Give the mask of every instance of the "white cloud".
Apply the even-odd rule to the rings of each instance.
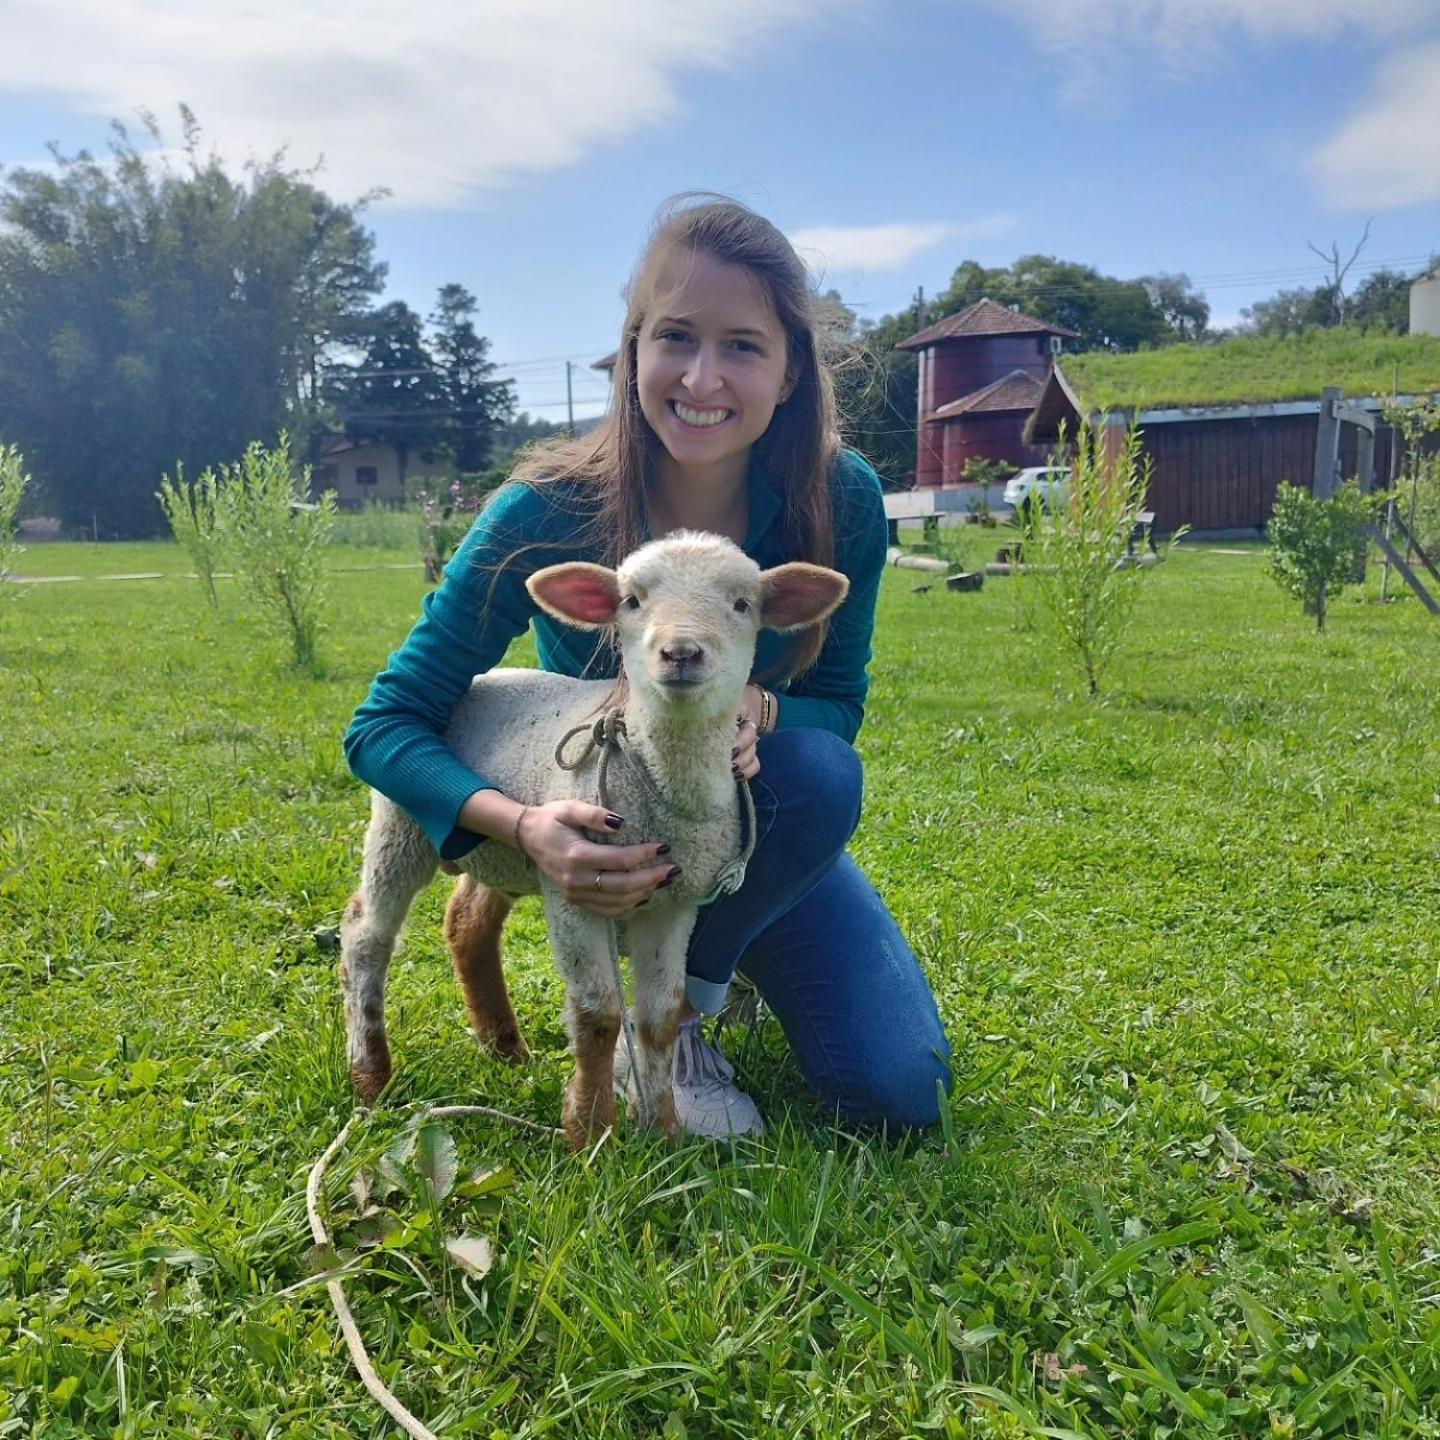
[[[1186,74],[1223,60],[1226,41],[1237,31],[1261,40],[1324,39],[1347,29],[1379,38],[1394,37],[1435,20],[1435,0],[1368,0],[1360,7],[1351,0],[1063,0],[977,0],[1026,26],[1038,46],[1054,55],[1065,67],[1059,86],[1065,98],[1087,100],[1110,95],[1117,56],[1145,49],[1158,51],[1169,70]]]
[[[0,90],[48,94],[108,119],[150,108],[169,126],[178,102],[193,106],[208,142],[233,160],[288,147],[291,162],[304,167],[324,154],[323,184],[341,198],[384,184],[404,206],[441,207],[459,204],[476,190],[577,162],[599,145],[622,139],[682,111],[684,73],[741,64],[790,25],[836,7],[835,0],[729,0],[725,7],[638,0],[436,0],[419,7],[386,0],[7,0],[0,58]]]
[[[1342,208],[1383,210],[1440,200],[1440,46],[1439,42],[1394,57],[1382,67],[1374,98],[1348,121],[1311,156],[1311,168],[1328,200]]]
[[[914,256],[944,241],[973,240],[997,237],[1011,232],[1018,223],[1013,215],[999,214],[964,223],[898,223],[859,227],[811,227],[792,232],[788,238],[813,272],[820,276],[830,270],[862,269],[880,271],[902,269]]]

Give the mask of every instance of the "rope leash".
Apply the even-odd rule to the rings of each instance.
[[[385,1385],[376,1372],[347,1301],[341,1280],[332,1278],[326,1282],[326,1288],[346,1342],[353,1365],[371,1396],[412,1440],[440,1440],[437,1436],[404,1406]],[[356,1111],[311,1169],[306,1188],[306,1207],[312,1238],[317,1246],[330,1248],[330,1240],[319,1214],[319,1195],[328,1166],[343,1147],[357,1118],[363,1113]],[[430,1118],[479,1114],[548,1136],[563,1137],[564,1131],[480,1105],[454,1105],[431,1108],[422,1113],[421,1123]]]

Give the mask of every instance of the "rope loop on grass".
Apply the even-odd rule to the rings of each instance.
[[[329,1279],[326,1287],[354,1366],[370,1395],[412,1440],[439,1440],[436,1434],[406,1408],[383,1383],[374,1368],[349,1306],[340,1279]],[[342,1149],[356,1120],[365,1112],[356,1111],[311,1168],[306,1188],[306,1206],[312,1237],[317,1246],[330,1248],[330,1240],[319,1213],[320,1190],[329,1164]],[[428,1108],[421,1113],[421,1123],[430,1118],[448,1118],[477,1114],[543,1135],[564,1138],[562,1130],[481,1105],[452,1105]]]

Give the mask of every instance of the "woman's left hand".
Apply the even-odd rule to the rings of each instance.
[[[757,743],[763,706],[762,692],[758,686],[750,684],[745,687],[736,738],[732,753],[732,768],[737,779],[751,780],[759,774],[760,768],[757,756]]]

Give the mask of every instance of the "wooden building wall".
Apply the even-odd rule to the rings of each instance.
[[[936,423],[931,427],[942,434],[940,471],[935,483],[950,485],[963,482],[965,466],[973,456],[1011,463],[1017,469],[1049,463],[1050,450],[1042,446],[1027,446],[1022,439],[1022,431],[1028,412],[993,412]]]
[[[1260,527],[1268,522],[1279,483],[1286,482],[1310,488],[1313,476],[1318,417],[1311,415],[1153,424],[1143,430],[1143,444],[1153,464],[1148,507],[1155,512],[1157,529],[1169,532],[1185,524],[1197,530]],[[1375,465],[1377,479],[1382,485],[1390,473],[1390,430],[1377,426]],[[1355,470],[1356,431],[1352,425],[1342,428],[1342,474],[1348,478]]]

